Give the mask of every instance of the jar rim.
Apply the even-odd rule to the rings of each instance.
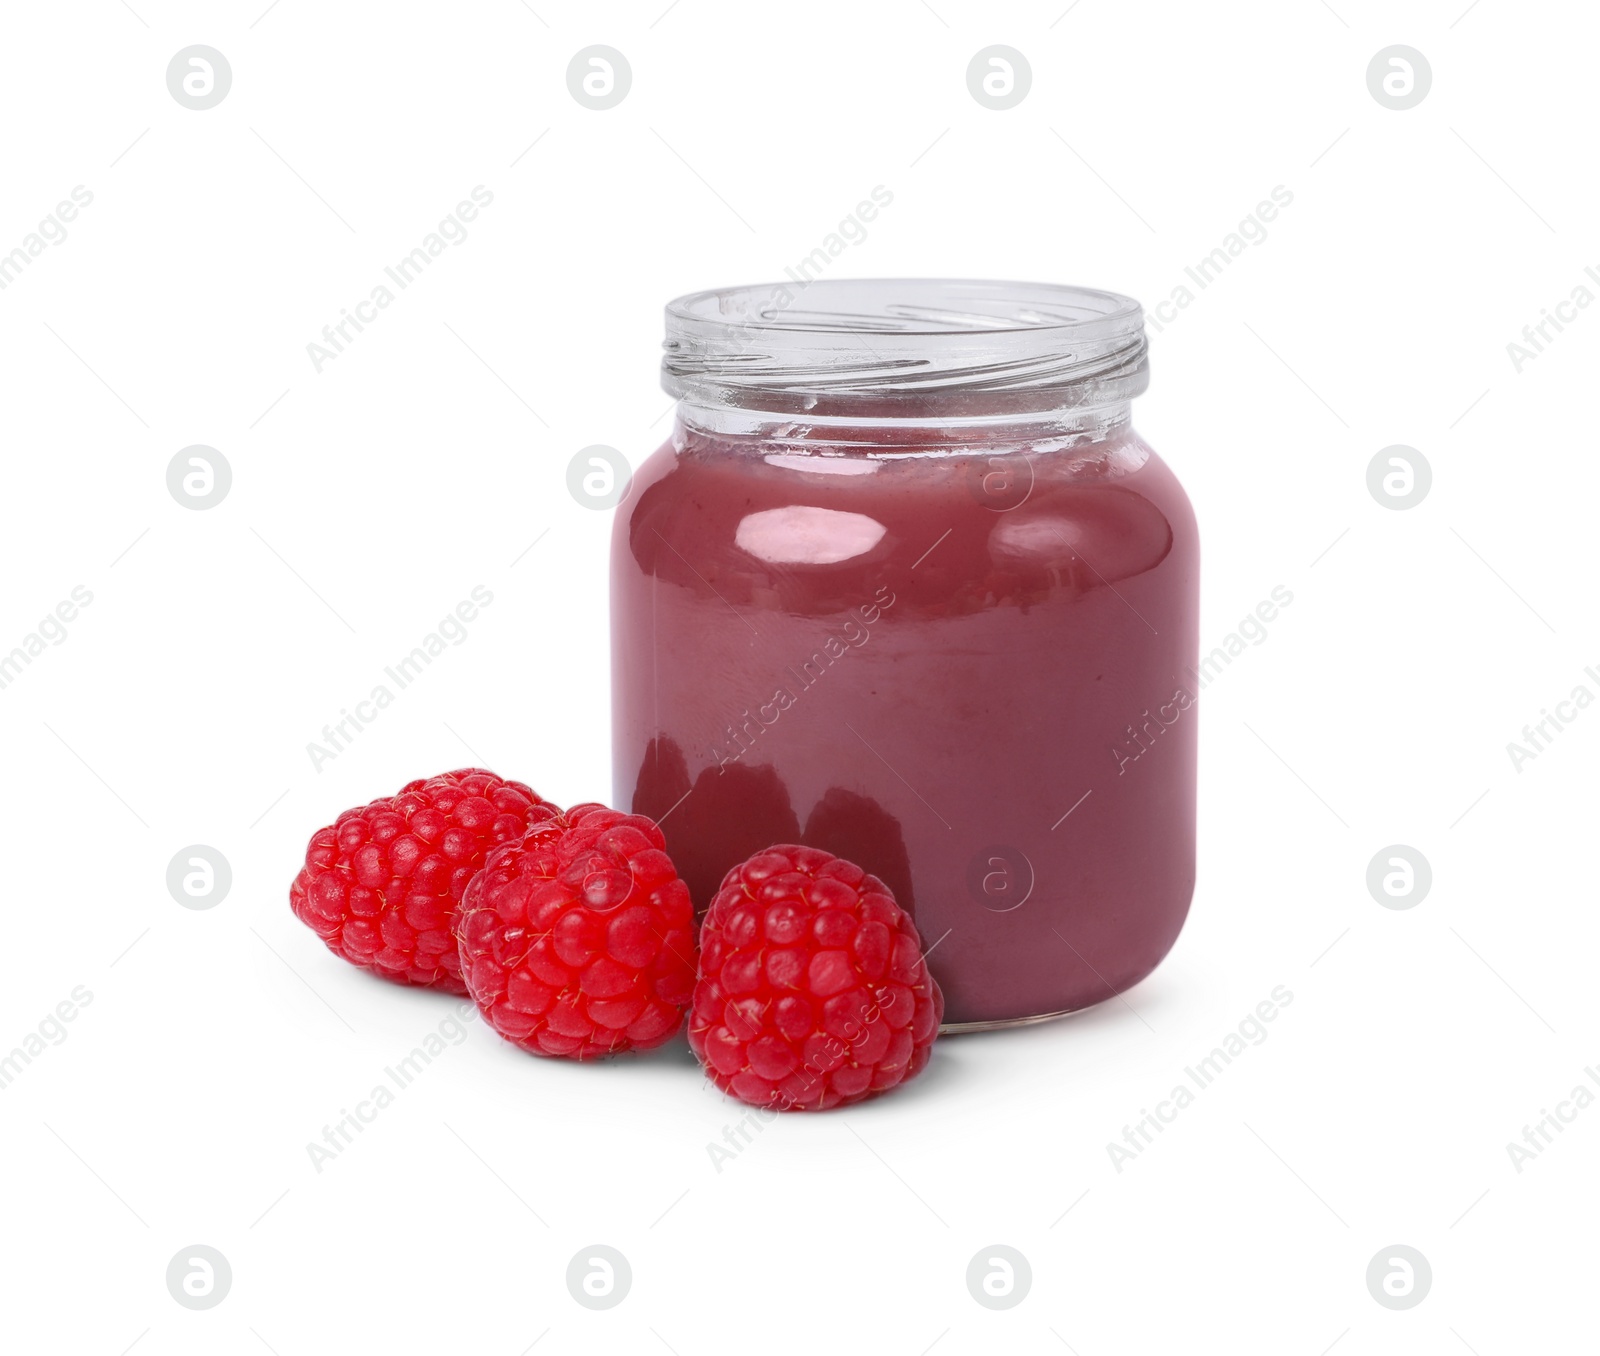
[[[914,403],[921,409],[957,405],[964,411],[1044,409],[1124,402],[1148,385],[1147,343],[1141,304],[1121,294],[1066,284],[960,279],[830,279],[715,288],[681,296],[668,303],[661,384],[668,393],[692,403],[795,412],[824,408],[837,414],[895,403]]]

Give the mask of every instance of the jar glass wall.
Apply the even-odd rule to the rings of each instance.
[[[638,472],[617,520],[611,561],[616,803],[657,819],[700,908],[732,865],[772,843],[802,842],[842,855],[882,878],[917,921],[953,1028],[1036,1020],[1094,1004],[1139,982],[1171,948],[1188,909],[1194,878],[1198,541],[1192,511],[1174,476],[1130,425],[1130,402],[1147,381],[1142,317],[1136,304],[1112,294],[1034,285],[912,281],[815,283],[787,301],[783,288],[747,288],[687,297],[669,307],[664,385],[681,400],[672,437]]]

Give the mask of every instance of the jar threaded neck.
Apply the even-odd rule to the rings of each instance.
[[[842,279],[735,287],[690,294],[668,304],[661,384],[668,393],[695,404],[788,413],[891,414],[899,407],[934,414],[977,415],[1124,403],[1145,390],[1149,379],[1143,310],[1135,300],[1117,294],[1067,285],[934,279],[877,280]]]

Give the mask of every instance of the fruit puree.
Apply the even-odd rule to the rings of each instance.
[[[779,419],[738,425],[684,406],[671,439],[641,467],[618,514],[613,546],[614,771],[617,805],[655,818],[700,910],[731,866],[772,843],[803,842],[850,859],[881,878],[915,920],[946,1001],[946,1028],[1031,1020],[1093,1005],[1136,984],[1164,958],[1182,926],[1194,887],[1198,542],[1194,518],[1179,482],[1128,424],[1126,403],[1081,414],[945,420],[937,414],[875,422]]]

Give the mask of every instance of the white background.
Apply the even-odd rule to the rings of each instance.
[[[1505,347],[1598,268],[1594,72],[1600,17],[1580,4],[1269,0],[1222,5],[946,0],[405,5],[84,0],[3,7],[1,251],[15,248],[80,183],[94,202],[0,293],[4,452],[0,652],[82,584],[94,600],[0,695],[6,907],[0,1050],[21,1042],[79,984],[93,1000],[0,1094],[6,1184],[0,1298],[8,1347],[68,1352],[599,1351],[1150,1352],[1527,1353],[1590,1340],[1600,1109],[1587,1109],[1519,1174],[1506,1149],[1596,1065],[1593,706],[1518,771],[1506,745],[1600,666],[1593,596],[1596,307],[1517,372]],[[288,911],[287,888],[310,832],[345,808],[442,769],[481,762],[565,802],[608,797],[605,515],[567,496],[565,466],[588,443],[645,457],[669,426],[656,380],[661,303],[687,289],[780,277],[881,184],[894,198],[834,274],[1004,276],[1102,285],[1158,303],[1280,183],[1294,203],[1153,342],[1153,383],[1135,418],[1189,488],[1202,526],[1206,649],[1281,584],[1295,600],[1202,696],[1201,875],[1190,924],[1168,962],[1123,1002],[1042,1029],[942,1041],[918,1085],[840,1115],[783,1117],[717,1172],[707,1150],[744,1111],[703,1082],[685,1048],[592,1068],[527,1058],[477,1023],[320,1174],[305,1147],[455,1011],[454,1000],[381,985],[338,962]],[[495,195],[468,234],[319,374],[305,347],[480,183]],[[477,584],[494,595],[467,637],[320,771],[306,748]],[[1120,1173],[1106,1149],[1279,984],[1294,1000],[1248,1052]],[[619,1308],[590,1313],[565,1288],[568,1258],[597,1242],[628,1256],[634,1285]],[[964,1284],[969,1258],[998,1242],[1030,1259],[1033,1291],[1006,1313],[979,1307]],[[196,1242],[221,1250],[234,1274],[222,1305],[191,1313],[167,1294],[168,1259]],[[1368,861],[1394,842],[1423,852],[1435,881],[1417,908],[1380,909],[1364,885]],[[196,842],[225,854],[233,888],[211,911],[180,909],[164,885],[168,860]],[[966,90],[967,62],[993,42],[1026,54],[1034,86],[1012,111],[984,109]],[[588,110],[567,92],[567,61],[593,42],[625,53],[634,85],[614,110]],[[1394,1313],[1367,1293],[1368,1260],[1394,1243],[1420,1249],[1434,1274],[1423,1304]],[[167,92],[167,61],[193,42],[223,51],[234,81],[220,105],[193,112]],[[1434,84],[1413,110],[1386,110],[1367,91],[1368,60],[1395,42],[1425,53]],[[173,454],[201,442],[226,455],[234,483],[216,509],[186,510],[165,488]],[[1434,483],[1418,508],[1387,510],[1366,489],[1368,461],[1396,442],[1422,451]]]

